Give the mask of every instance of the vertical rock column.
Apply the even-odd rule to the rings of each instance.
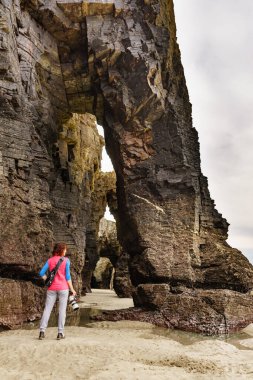
[[[100,86],[98,91],[104,98],[104,123],[106,144],[114,165],[117,177],[117,191],[120,225],[120,238],[124,248],[131,254],[130,269],[132,282],[137,288],[136,305],[163,308],[169,302],[168,316],[173,314],[180,296],[170,297],[173,292],[181,292],[183,287],[188,293],[194,288],[230,289],[245,293],[253,286],[253,270],[247,259],[239,252],[229,247],[226,241],[228,224],[217,211],[208,191],[206,178],[202,175],[200,167],[199,146],[197,132],[192,126],[191,109],[178,46],[176,40],[176,29],[172,1],[138,1],[132,0],[122,6],[121,11],[111,15],[87,17],[88,42]],[[249,311],[238,294],[231,292],[227,297],[233,303],[236,298],[238,303],[242,302],[246,319],[250,320]],[[220,307],[213,306],[213,312],[217,314],[217,324],[220,324]],[[192,312],[196,300],[192,299],[188,311]],[[215,304],[215,297],[220,298],[219,294],[214,292],[210,297]],[[196,295],[201,308],[203,295]],[[154,301],[153,293],[158,294]]]
[[[179,80],[185,85],[177,46],[175,40],[175,28],[173,24],[163,25],[160,15],[159,3],[153,8],[142,3],[131,1],[122,12],[120,17],[107,16],[103,17],[87,17],[88,44],[95,53],[95,63],[100,62],[99,78],[104,99],[106,140],[117,174],[117,190],[122,239],[125,247],[132,255],[131,269],[134,285],[146,282],[169,281],[173,278],[190,284],[195,281],[195,274],[191,264],[192,260],[190,249],[193,256],[199,254],[193,243],[193,232],[195,225],[196,182],[200,174],[199,158],[193,160],[192,153],[198,149],[196,134],[191,125],[190,107],[186,88],[178,85]],[[106,47],[113,52],[103,59],[102,53]],[[186,109],[181,115],[178,111],[179,107]],[[185,143],[186,135],[192,138]],[[176,79],[175,65],[179,72]],[[169,44],[175,47],[169,52]],[[184,93],[178,95],[179,90]]]

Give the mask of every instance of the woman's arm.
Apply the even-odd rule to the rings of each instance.
[[[75,297],[76,293],[76,292],[73,286],[70,273],[70,261],[71,260],[67,259],[66,266],[66,280],[67,280],[70,291],[72,292]]]
[[[48,261],[47,261],[39,273],[40,276],[45,280],[46,280],[47,276],[46,277],[46,273],[49,268],[49,266]]]
[[[67,281],[69,286],[70,291],[72,292],[75,297],[76,293],[76,292],[74,288],[73,287],[72,280],[71,279]]]

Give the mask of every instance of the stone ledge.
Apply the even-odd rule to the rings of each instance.
[[[163,293],[160,298],[158,292],[155,297],[150,294],[147,297],[147,301],[146,308],[137,307],[115,311],[105,312],[101,315],[92,319],[113,321],[126,320],[131,320],[147,322],[163,327],[182,330],[190,332],[195,332],[207,335],[220,335],[238,331],[253,322],[252,310],[253,306],[253,297],[248,294],[242,294],[233,291],[223,290],[198,291],[189,289],[188,292],[178,295],[167,292],[167,299],[165,302]],[[154,299],[157,303],[157,297],[161,300],[156,311],[153,306]],[[160,284],[164,288],[164,284]]]
[[[82,22],[86,16],[107,15],[109,14],[116,15],[120,13],[123,7],[122,1],[116,0],[117,1],[105,0],[91,0],[93,1],[74,0],[70,1],[66,0],[58,0],[57,3],[58,6],[72,22]]]

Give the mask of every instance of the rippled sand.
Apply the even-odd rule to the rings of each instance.
[[[123,321],[119,322],[100,322],[90,324],[86,327],[66,326],[66,340],[56,341],[57,330],[54,326],[47,330],[45,341],[38,341],[38,330],[19,330],[0,333],[0,379],[67,379],[112,380],[131,379],[136,380],[201,379],[253,379],[253,325],[249,326],[237,339],[231,339],[229,343],[220,339],[211,339],[188,334],[179,334],[160,329],[149,324],[138,322]],[[124,302],[108,292],[97,292],[82,299],[82,307],[101,307],[101,296],[104,309],[110,307],[123,307]],[[125,300],[125,305],[130,306],[131,300]]]

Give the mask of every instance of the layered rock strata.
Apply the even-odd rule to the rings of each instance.
[[[87,225],[86,236],[86,247],[85,251],[86,253],[85,264],[83,269],[82,276],[83,281],[82,284],[83,292],[91,292],[91,281],[92,275],[100,256],[99,253],[99,229],[100,221],[105,213],[108,202],[110,203],[110,207],[113,211],[115,213],[117,209],[117,201],[113,195],[116,191],[116,178],[114,172],[100,172],[96,179],[94,183],[94,190],[91,197],[91,212],[89,221]]]
[[[88,113],[78,114],[73,113],[68,104],[59,55],[59,42],[50,30],[46,30],[41,23],[33,18],[32,7],[36,2],[0,1],[0,42],[0,178],[0,273],[1,281],[0,324],[6,327],[15,326],[28,319],[33,319],[39,316],[44,298],[44,291],[39,286],[38,271],[50,254],[54,241],[64,241],[68,244],[72,267],[72,278],[77,289],[81,289],[81,273],[84,261],[84,256],[86,229],[90,214],[90,201],[96,176],[99,171],[103,141],[99,137],[96,127],[96,118]]]
[[[253,268],[245,257],[226,243],[228,224],[217,211],[208,191],[207,179],[201,173],[197,131],[192,126],[191,109],[177,42],[172,0],[86,1],[2,0],[0,4],[1,15],[0,56],[1,123],[0,168],[1,194],[1,273],[8,273],[8,277],[21,282],[32,278],[41,260],[46,258],[52,240],[62,238],[68,242],[71,249],[75,281],[79,284],[84,258],[85,234],[89,220],[92,185],[97,165],[88,168],[74,164],[77,142],[69,141],[65,131],[70,129],[75,114],[93,113],[104,126],[106,146],[113,162],[117,179],[118,229],[121,244],[130,257],[130,276],[135,289],[135,305],[142,308],[142,312],[136,311],[137,317],[146,311],[170,326],[198,331],[223,332],[241,327],[252,321],[252,297],[248,294],[253,286]],[[59,154],[68,155],[66,164]],[[81,115],[79,127],[83,124]]]

